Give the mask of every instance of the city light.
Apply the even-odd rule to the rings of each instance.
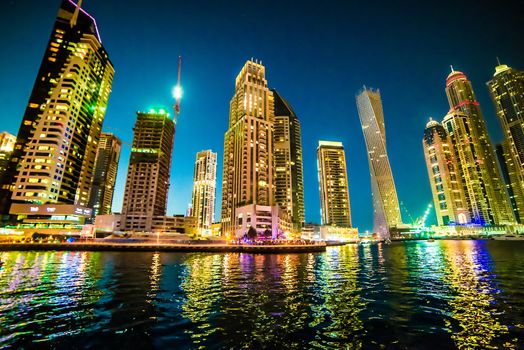
[[[177,85],[172,90],[172,92],[174,99],[178,101],[180,99],[181,99],[183,92],[181,87]]]

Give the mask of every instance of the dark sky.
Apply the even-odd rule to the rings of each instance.
[[[421,216],[431,197],[421,142],[422,133],[429,116],[439,119],[449,110],[443,86],[451,64],[470,78],[482,107],[494,142],[500,141],[501,133],[485,84],[493,74],[497,55],[505,64],[524,70],[523,19],[517,1],[415,1],[411,2],[377,1],[193,1],[85,0],[83,7],[96,18],[103,42],[116,69],[115,77],[104,127],[131,143],[136,111],[156,106],[172,106],[170,91],[176,80],[177,56],[183,55],[182,83],[184,94],[175,140],[168,214],[183,213],[191,199],[193,167],[196,151],[210,148],[219,154],[217,213],[219,219],[223,135],[227,128],[229,103],[234,90],[234,79],[246,60],[252,57],[264,61],[269,86],[276,89],[291,103],[301,120],[303,145],[306,216],[308,221],[320,221],[316,159],[316,149],[319,139],[343,141],[346,151],[353,222],[362,231],[372,228],[372,214],[369,173],[366,151],[355,103],[355,93],[364,85],[379,88],[382,94],[389,154],[400,200],[414,217]],[[60,0],[2,0],[0,4],[0,27],[3,34],[0,55],[0,75],[1,129],[16,134],[59,6]],[[121,208],[129,151],[127,145],[122,153],[113,208],[118,212]],[[406,212],[402,210],[404,220],[409,221]]]

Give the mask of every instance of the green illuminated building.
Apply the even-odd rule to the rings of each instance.
[[[153,225],[153,217],[166,216],[167,198],[169,186],[171,161],[175,131],[175,122],[165,110],[152,110],[146,113],[137,111],[137,119],[133,130],[134,134],[128,170],[124,195],[122,228],[125,230],[151,232]]]

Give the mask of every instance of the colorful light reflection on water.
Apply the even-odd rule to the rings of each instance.
[[[518,348],[524,345],[524,242],[476,241],[420,241],[384,245],[332,247],[326,253],[269,255],[192,253],[46,252],[0,252],[0,260],[4,262],[0,272],[0,347],[40,347],[69,348],[73,347],[186,348],[381,348]]]

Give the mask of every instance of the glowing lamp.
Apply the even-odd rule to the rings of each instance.
[[[173,93],[173,97],[177,100],[179,100],[182,96],[182,91],[181,87],[177,85],[177,86],[174,87],[172,93]]]

